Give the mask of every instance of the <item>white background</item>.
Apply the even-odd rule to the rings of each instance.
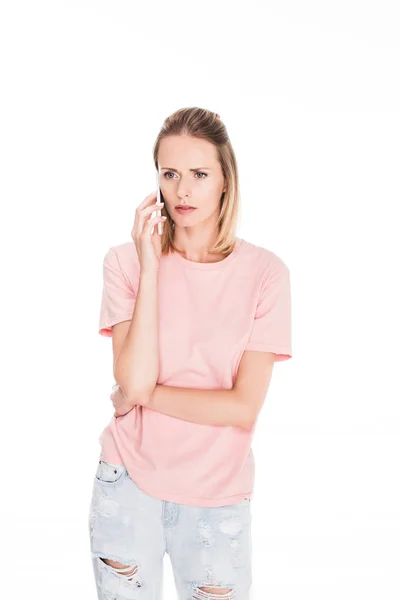
[[[242,200],[239,236],[274,251],[288,264],[291,274],[293,314],[293,359],[277,364],[255,433],[256,486],[253,501],[253,599],[399,600],[400,521],[399,266],[400,65],[399,18],[396,2],[228,1],[148,3],[95,0],[17,2],[3,2],[0,10],[1,108],[2,391],[1,428],[2,470],[1,519],[2,590],[9,598],[96,599],[86,522],[100,447],[97,439],[114,414],[109,395],[113,381],[111,341],[97,335],[102,283],[102,259],[110,246],[129,241],[136,207],[155,187],[151,148],[164,119],[178,108],[196,105],[219,113],[227,128],[238,159]],[[165,599],[175,598],[170,562],[165,558]]]

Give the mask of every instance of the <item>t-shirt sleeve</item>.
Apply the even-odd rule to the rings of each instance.
[[[112,326],[120,322],[132,319],[133,312],[136,299],[136,294],[126,274],[122,268],[116,252],[113,248],[110,248],[105,255],[103,262],[103,289],[101,303],[99,323],[99,334],[106,337],[112,337]]]
[[[261,287],[259,299],[250,335],[245,350],[251,350],[271,352],[275,353],[275,361],[283,361],[292,357],[291,340],[291,296],[290,273],[286,264],[280,258],[264,278]]]

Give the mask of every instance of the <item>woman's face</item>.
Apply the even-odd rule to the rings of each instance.
[[[164,201],[165,208],[177,226],[186,227],[196,225],[205,220],[210,218],[217,221],[220,210],[220,200],[225,187],[225,182],[221,166],[218,160],[215,146],[206,140],[191,137],[184,135],[164,137],[160,143],[158,156],[159,174],[159,182]],[[180,204],[196,207],[196,210],[181,215],[175,207]]]

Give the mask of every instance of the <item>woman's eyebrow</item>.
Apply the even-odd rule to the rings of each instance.
[[[189,169],[190,171],[207,170],[211,170],[210,168],[204,167],[200,167],[196,168],[193,168]],[[175,172],[178,172],[178,170],[173,168],[167,167],[161,167],[160,170],[167,170]]]

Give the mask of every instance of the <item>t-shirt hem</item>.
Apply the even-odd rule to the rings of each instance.
[[[106,337],[110,337],[112,336],[112,332],[110,328],[114,325],[124,321],[132,320],[133,316],[134,315],[130,312],[131,313],[122,314],[117,316],[105,323],[104,323],[100,326],[98,331],[100,335],[102,335]]]
[[[135,484],[145,493],[155,498],[166,501],[187,505],[209,507],[216,507],[238,503],[246,499],[252,499],[253,495],[252,492],[242,493],[222,498],[218,498],[190,497],[158,491],[150,488],[139,485],[135,479]]]
[[[269,345],[255,342],[251,342],[246,345],[245,350],[257,350],[261,351],[272,352],[279,355],[284,355],[292,358],[292,352],[290,348],[284,346],[280,347],[275,345]]]

